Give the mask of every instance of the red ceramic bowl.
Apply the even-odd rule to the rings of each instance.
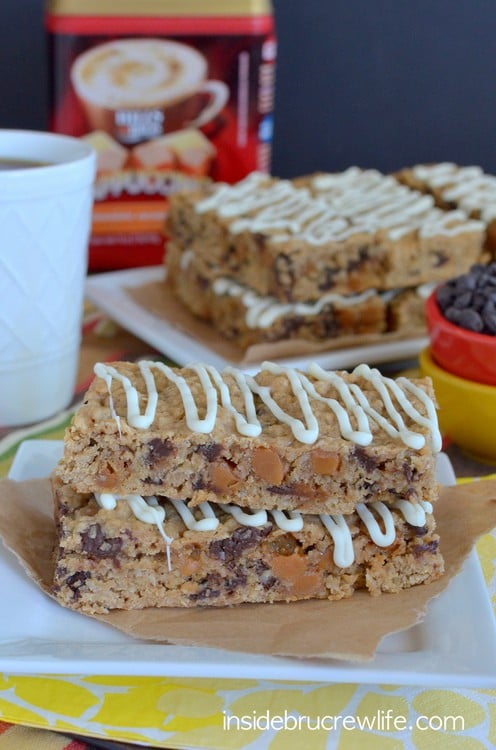
[[[436,300],[435,290],[427,300],[425,309],[427,324],[431,345],[431,355],[435,362],[448,372],[465,379],[489,385],[496,385],[496,336],[473,332],[453,324],[443,316]]]

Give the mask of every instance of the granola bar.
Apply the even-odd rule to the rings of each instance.
[[[496,176],[484,173],[483,169],[478,166],[461,166],[448,162],[429,164],[419,164],[402,170],[396,175],[398,180],[408,186],[433,196],[437,205],[446,210],[456,209],[462,212],[467,216],[482,221],[486,231],[486,247],[492,255],[496,258]]]
[[[381,503],[358,507],[356,512],[347,516],[280,514],[263,511],[249,512],[235,505],[217,506],[206,504],[192,514],[185,502],[162,497],[106,496],[79,493],[55,480],[54,489],[58,542],[55,554],[54,594],[63,605],[91,614],[117,609],[178,606],[185,607],[233,605],[248,602],[292,601],[313,598],[337,600],[351,596],[356,590],[365,589],[374,595],[391,592],[433,580],[443,573],[443,565],[431,505],[399,500],[391,509]]]
[[[197,191],[178,193],[171,198],[167,231],[172,241],[182,250],[194,252],[219,273],[235,280],[263,296],[271,296],[281,302],[309,302],[317,300],[325,293],[354,294],[370,289],[385,290],[416,286],[423,283],[441,281],[465,271],[481,257],[484,232],[484,223],[467,217],[462,211],[444,211],[434,205],[433,197],[410,189],[392,177],[373,170],[361,170],[355,167],[342,173],[314,175],[294,181],[282,180],[254,173],[235,185],[217,184],[206,186]]]
[[[256,344],[284,340],[302,340],[324,343],[350,336],[375,336],[379,334],[395,332],[411,336],[426,334],[424,310],[426,293],[422,287],[431,288],[431,284],[411,289],[380,292],[372,289],[352,295],[343,295],[332,292],[325,294],[314,302],[282,303],[274,298],[262,296],[231,278],[218,275],[196,255],[189,251],[181,252],[173,243],[169,243],[166,257],[168,287],[193,315],[213,325],[220,334],[244,349]]]
[[[351,513],[357,504],[401,499],[434,501],[436,497],[435,456],[441,445],[430,379],[387,378],[363,364],[350,373],[325,371],[313,363],[306,373],[267,362],[254,377],[229,367],[221,373],[211,366],[199,364],[184,368],[172,368],[160,362],[145,361],[138,363],[97,364],[96,376],[66,433],[64,455],[56,474],[79,492],[115,492],[147,496],[156,492],[169,497],[187,498],[191,507],[205,501],[228,502],[234,497],[242,507],[301,511],[305,513]]]

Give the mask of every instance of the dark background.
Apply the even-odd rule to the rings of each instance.
[[[273,172],[280,176],[289,177],[316,170],[339,170],[354,164],[389,171],[415,162],[449,160],[463,164],[478,163],[487,171],[496,173],[496,153],[493,142],[496,117],[496,0],[274,0],[279,44]],[[43,0],[0,0],[0,127],[47,128],[47,70],[42,19]]]

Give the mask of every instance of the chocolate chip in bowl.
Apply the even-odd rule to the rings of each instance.
[[[488,265],[479,264],[473,265],[469,272],[445,283],[436,290],[436,300],[444,316],[451,322],[469,331],[491,335],[496,335],[496,261]]]
[[[426,316],[431,345],[420,353],[420,367],[422,374],[431,377],[439,407],[439,422],[443,435],[479,461],[493,463],[496,458],[496,442],[494,428],[496,420],[496,261],[486,265],[474,264],[467,273],[447,281],[433,291],[426,303]]]
[[[486,265],[474,264],[467,273],[447,281],[433,291],[426,303],[426,316],[430,340],[430,353],[435,363],[451,374],[479,383],[496,386],[496,261]]]

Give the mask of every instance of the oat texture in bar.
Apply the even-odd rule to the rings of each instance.
[[[78,492],[119,493],[147,496],[151,494],[187,499],[191,507],[203,502],[224,503],[235,497],[239,506],[311,513],[351,513],[359,503],[392,502],[399,498],[415,502],[436,500],[435,459],[441,445],[431,380],[427,379],[388,378],[364,364],[351,373],[326,371],[312,363],[305,372],[267,362],[254,377],[230,367],[220,372],[209,365],[199,364],[174,369],[160,362],[145,361],[138,363],[97,364],[95,378],[66,433],[64,455],[55,473]]]
[[[464,272],[481,257],[485,224],[460,210],[444,210],[436,206],[433,196],[419,192],[380,172],[353,167],[341,173],[313,175],[291,181],[254,173],[235,185],[213,184],[196,191],[178,193],[171,198],[167,232],[180,252],[191,252],[203,259],[217,276],[228,277],[259,295],[272,297],[280,302],[315,302],[330,292],[347,295],[374,289],[380,291],[408,288],[443,280]]]
[[[336,600],[349,597],[357,590],[364,589],[374,595],[390,593],[435,579],[443,573],[443,561],[430,503],[397,500],[391,507],[377,501],[370,506],[358,505],[354,513],[346,515],[305,515],[262,510],[249,512],[234,504],[203,504],[191,511],[186,502],[156,495],[144,497],[134,495],[79,493],[55,479],[54,490],[58,542],[55,555],[54,595],[63,605],[90,614],[104,613],[114,609],[140,609],[148,607],[199,607],[316,599]]]

